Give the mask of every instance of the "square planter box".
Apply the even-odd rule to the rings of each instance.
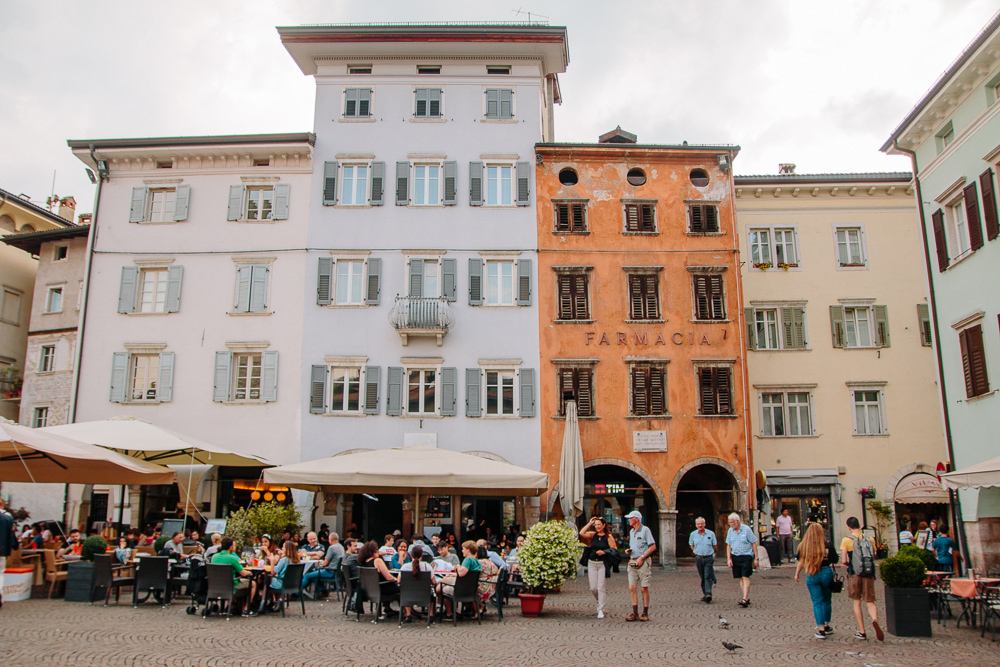
[[[93,576],[93,562],[78,561],[67,564],[67,576],[64,600],[70,602],[91,602],[90,595]],[[94,592],[94,600],[103,600],[105,592],[101,589]]]
[[[932,637],[931,620],[928,590],[923,588],[893,588],[885,587],[886,620],[889,633],[901,637]]]

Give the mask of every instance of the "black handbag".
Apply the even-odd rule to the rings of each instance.
[[[833,579],[830,585],[830,591],[833,593],[841,593],[844,588],[844,579],[838,576],[835,569],[833,569]]]
[[[581,558],[579,562],[580,565],[585,567],[588,566],[589,561],[590,557],[590,551],[591,551],[590,547],[584,547]]]

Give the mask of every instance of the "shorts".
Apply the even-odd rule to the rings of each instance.
[[[651,577],[651,566],[649,560],[644,560],[641,566],[637,567],[636,560],[630,560],[628,564],[628,583],[630,587],[638,586],[648,589]]]
[[[753,572],[753,567],[754,557],[751,555],[731,555],[733,579],[752,577]]]
[[[862,600],[867,603],[875,603],[875,577],[864,577],[849,574],[847,577],[847,589],[848,597],[852,600]]]

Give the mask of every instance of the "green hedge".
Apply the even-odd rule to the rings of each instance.
[[[937,560],[933,552],[912,544],[903,546],[899,551],[897,555],[915,557],[922,561],[926,570],[936,570],[937,566]]]
[[[883,560],[880,565],[880,572],[884,585],[889,588],[921,588],[927,573],[923,562],[919,558],[904,554],[897,555]]]
[[[95,554],[102,554],[106,553],[108,545],[106,541],[101,537],[97,535],[92,535],[84,540],[81,547],[81,560],[86,561],[92,561]]]

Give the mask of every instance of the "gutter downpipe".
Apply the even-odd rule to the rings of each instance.
[[[747,513],[748,523],[753,524],[750,508],[756,506],[755,482],[751,473],[751,453],[752,439],[750,417],[750,398],[748,381],[747,350],[745,312],[743,305],[743,294],[741,268],[741,257],[739,245],[740,235],[737,226],[737,220],[735,196],[734,155],[731,149],[728,154],[729,166],[729,180],[732,206],[731,211],[731,221],[734,247],[732,251],[735,261],[736,288],[739,299],[736,318],[741,354],[740,364],[741,374],[740,378],[744,405],[743,416],[745,443],[745,467],[747,494]],[[758,528],[761,508],[757,507]]]
[[[944,376],[943,358],[940,345],[940,332],[928,236],[916,155],[914,151],[901,148],[894,136],[892,140],[894,149],[910,157],[913,176],[925,258],[934,340],[934,345],[942,403],[943,421],[949,460],[954,470],[955,461],[950,421],[948,396]],[[971,565],[964,521],[962,517],[961,501],[957,491],[949,489],[949,497],[951,501],[952,527],[957,529],[960,540],[961,553],[967,568]]]

